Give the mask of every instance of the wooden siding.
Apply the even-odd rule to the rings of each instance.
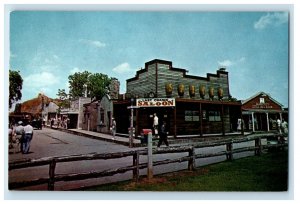
[[[264,93],[260,94],[256,97],[246,103],[242,105],[242,109],[245,110],[249,110],[253,109],[258,110],[256,109],[271,110],[282,110],[282,108],[279,104],[275,102],[266,94],[262,94]],[[264,98],[264,103],[260,103],[260,98]]]
[[[186,75],[187,70],[172,67],[172,63],[167,61],[165,62],[160,60],[156,61],[154,59],[153,64],[146,63],[146,68],[137,72],[137,74],[134,78],[127,80],[127,93],[130,93],[139,97],[145,97],[146,94],[153,92],[157,94],[157,97],[166,97],[165,86],[166,83],[171,83],[173,87],[173,91],[171,97],[179,98],[177,88],[179,84],[184,84],[185,90],[183,98],[190,98],[189,93],[189,86],[194,84],[195,88],[195,95],[194,99],[201,99],[199,91],[200,85],[204,85],[206,89],[205,99],[209,99],[208,93],[209,87],[214,87],[214,93],[216,100],[218,97],[218,88],[222,87],[224,94],[223,98],[225,99],[229,97],[228,72],[218,70],[216,74],[207,74],[207,77],[200,77],[196,76]],[[155,71],[157,66],[157,72]]]
[[[155,93],[156,89],[156,65],[154,64],[147,66],[147,71],[139,74],[137,80],[127,81],[127,93],[132,94],[135,96],[140,97],[140,98],[145,97],[145,94],[147,94],[151,92]]]

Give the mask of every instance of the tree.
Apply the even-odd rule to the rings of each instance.
[[[87,87],[89,91],[89,97],[90,97],[95,100],[100,100],[106,93],[108,89],[108,87],[111,81],[111,77],[110,79],[107,75],[100,73],[96,73],[89,76],[88,81]]]
[[[68,80],[69,78],[69,86],[70,90],[69,93],[71,98],[76,99],[80,97],[84,96],[86,90],[85,89],[85,85],[87,85],[88,79],[88,78],[91,73],[87,71],[83,71],[85,72],[77,72],[72,75],[69,75]]]
[[[106,91],[111,81],[111,77],[110,79],[107,75],[101,73],[97,73],[93,74],[87,71],[83,71],[85,72],[76,72],[75,74],[71,75],[68,77],[69,81],[69,85],[70,91],[69,93],[71,98],[76,99],[85,95],[85,92],[87,92],[87,97],[89,97],[95,100],[101,99],[106,93]]]
[[[65,89],[58,89],[58,91],[57,95],[59,99],[59,104],[58,102],[59,109],[64,108],[68,108],[70,104],[68,97],[68,95],[65,91]]]
[[[22,94],[21,89],[22,91],[23,80],[19,72],[20,71],[17,71],[9,70],[9,108],[11,108],[13,103],[21,99],[22,98]]]

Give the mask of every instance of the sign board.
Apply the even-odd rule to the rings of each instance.
[[[175,105],[175,98],[138,98],[140,99],[136,99],[136,105],[139,107],[174,107]]]

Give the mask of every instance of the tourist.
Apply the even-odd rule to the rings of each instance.
[[[111,133],[112,131],[112,139],[115,140],[116,128],[116,122],[114,118],[112,120]]]
[[[153,124],[154,132],[154,136],[158,137],[158,133],[159,123],[159,119],[156,114],[155,112],[154,114]]]
[[[166,127],[166,122],[164,121],[161,127],[161,130],[159,136],[159,140],[157,148],[158,146],[159,148],[163,141],[165,143],[168,148],[169,144],[167,139],[168,139],[167,137],[168,133]]]
[[[30,145],[31,141],[33,137],[33,128],[27,120],[26,125],[25,127],[24,125],[24,134],[23,143],[22,152],[23,154],[27,154],[29,153]]]

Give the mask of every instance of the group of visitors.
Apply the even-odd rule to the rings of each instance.
[[[50,121],[50,127],[53,128],[63,128],[68,129],[68,124],[70,121],[70,119],[65,117],[64,118],[60,119],[62,118],[51,118]]]
[[[277,129],[280,134],[282,133],[287,134],[288,134],[288,124],[286,120],[285,122],[284,118],[282,121],[278,118],[276,122],[277,124]]]
[[[9,134],[9,148],[14,148],[12,144],[16,144],[18,149],[19,147],[21,152],[24,154],[28,154],[30,149],[30,144],[33,137],[33,128],[28,120],[23,123],[22,121],[19,121],[17,125],[18,126],[9,125],[8,136]]]

